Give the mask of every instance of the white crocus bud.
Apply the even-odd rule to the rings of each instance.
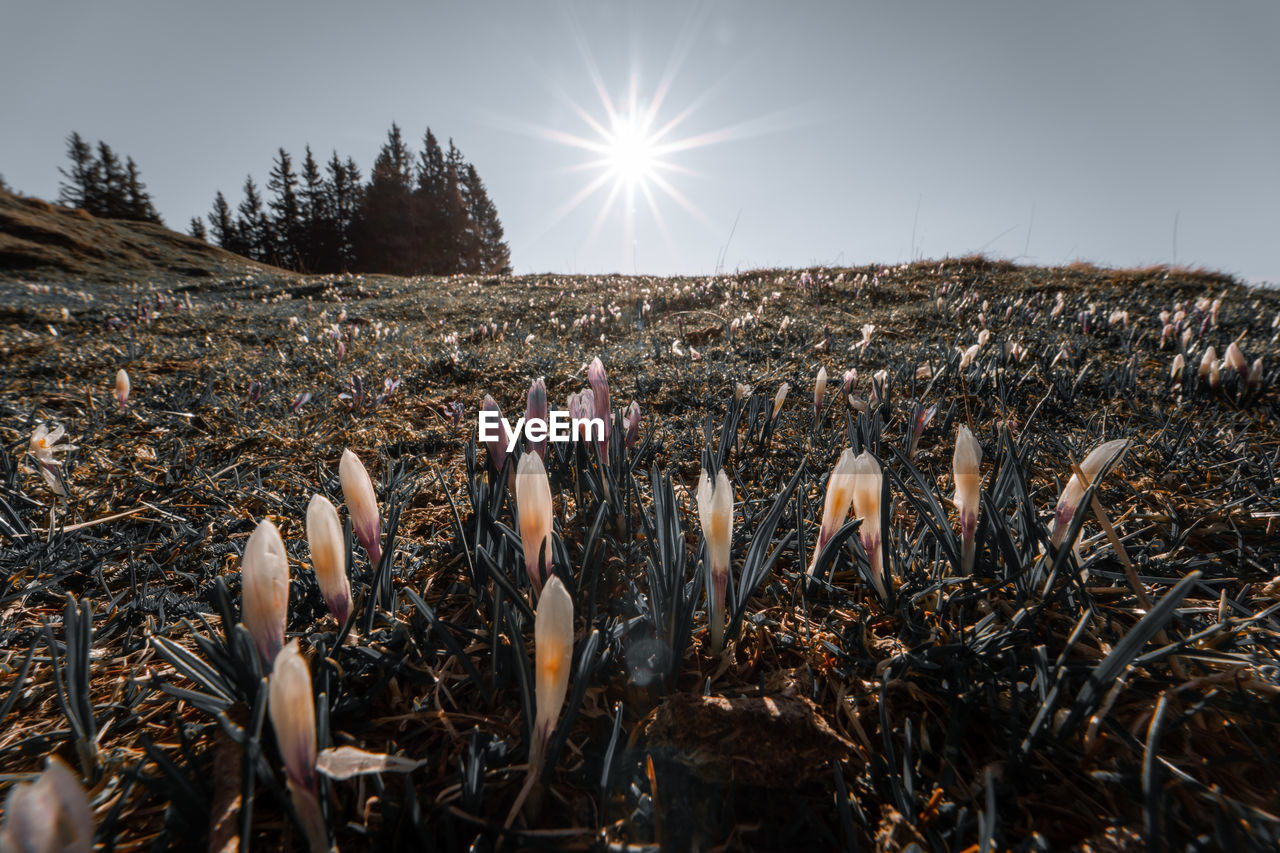
[[[1182,383],[1182,378],[1186,363],[1185,359],[1182,353],[1177,353],[1172,361],[1170,375],[1172,385],[1176,387],[1181,387]]]
[[[827,382],[827,372],[825,366],[821,366],[819,370],[816,379],[814,389],[814,399],[815,417],[820,418],[821,416]]]
[[[78,778],[57,756],[49,756],[46,767],[33,782],[19,782],[11,787],[5,800],[4,823],[0,831],[0,851],[52,853],[89,853],[93,848],[92,814],[88,798]]]
[[[959,515],[963,556],[962,569],[965,574],[972,574],[976,547],[975,536],[980,500],[979,495],[981,480],[980,466],[982,457],[981,446],[967,426],[961,425],[958,429],[953,460],[953,472],[955,484],[955,502]]]
[[[369,557],[371,565],[377,568],[382,557],[380,518],[376,495],[370,476],[361,461],[350,449],[346,449],[341,457],[339,469],[341,488],[354,531]]]
[[[784,403],[790,388],[789,383],[783,382],[775,395],[773,407],[771,416],[771,420],[776,419]]]
[[[308,506],[306,521],[306,530],[313,566],[321,592],[329,609],[341,625],[345,624],[351,612],[352,602],[349,580],[346,569],[346,557],[342,527],[335,507],[326,497],[317,494],[313,496]]]
[[[1082,483],[1077,475],[1073,473],[1063,490],[1055,509],[1054,523],[1051,535],[1051,541],[1054,546],[1062,546],[1064,538],[1087,488],[1129,445],[1129,439],[1116,439],[1100,445],[1092,450],[1078,467],[1087,479]]]
[[[819,554],[827,543],[845,522],[853,496],[855,459],[851,449],[845,448],[828,478],[822,522],[809,569],[810,575],[814,572]]]
[[[316,770],[317,748],[314,698],[308,664],[298,651],[298,642],[294,639],[281,651],[268,682],[268,710],[286,772],[287,782],[291,797],[305,828],[312,853],[322,853],[330,848],[318,802]]]
[[[118,405],[122,409],[127,406],[131,388],[130,378],[125,370],[122,368],[118,370],[115,379],[115,394]]]
[[[1199,379],[1206,379],[1214,362],[1218,360],[1214,346],[1209,346],[1204,352],[1201,359],[1198,370]]]
[[[725,601],[729,572],[733,514],[733,493],[723,467],[717,474],[714,487],[706,471],[702,471],[696,497],[700,521],[707,548],[711,578],[711,584],[708,589],[708,616],[713,654],[718,654],[723,648]]]
[[[553,560],[551,535],[553,510],[549,481],[541,458],[536,452],[527,452],[521,456],[517,467],[515,488],[516,504],[518,509],[521,540],[527,572],[536,594],[540,593],[545,579],[550,573]]]
[[[1224,358],[1224,366],[1233,370],[1242,377],[1247,375],[1249,367],[1247,360],[1237,344],[1233,341],[1227,348]]]
[[[551,575],[538,602],[535,615],[535,681],[536,715],[533,731],[533,742],[530,752],[530,766],[536,770],[541,769],[550,739],[565,699],[572,661],[574,609],[572,599],[558,576]]]
[[[1261,386],[1263,371],[1263,362],[1261,356],[1255,360],[1251,366],[1246,379],[1246,388],[1250,393],[1255,391]]]
[[[289,592],[289,573],[287,553],[277,528],[270,520],[262,519],[250,536],[241,561],[242,607],[242,621],[252,637],[266,668],[270,667],[283,646],[287,616]]]
[[[740,401],[752,395],[752,387],[744,383],[738,382],[735,387],[735,400]]]
[[[886,597],[886,583],[883,570],[883,545],[881,534],[881,511],[882,474],[879,464],[871,454],[864,450],[853,462],[853,505],[855,514],[862,522],[859,529],[861,541],[869,559],[872,575],[881,596]]]

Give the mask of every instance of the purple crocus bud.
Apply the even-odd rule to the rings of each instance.
[[[247,390],[247,399],[250,404],[255,404],[260,400],[262,391],[261,383],[255,380],[250,383]]]
[[[909,460],[916,456],[918,442],[924,430],[937,412],[937,404],[926,408],[920,404],[916,406],[912,421],[912,429],[911,440],[908,455]]]
[[[526,424],[536,419],[546,422],[548,415],[548,406],[544,379],[540,377],[532,382],[527,399]],[[541,459],[545,461],[546,451],[546,439],[537,442],[529,441],[529,449],[538,454]]]
[[[270,520],[262,519],[250,536],[241,561],[242,591],[242,621],[252,637],[265,666],[269,668],[284,644],[289,592],[289,571],[287,554],[278,531]]]
[[[602,419],[604,424],[603,437],[598,443],[598,447],[602,464],[608,464],[608,452],[612,417],[608,384],[604,366],[598,356],[592,362],[588,370],[588,381],[593,392],[594,408],[594,416]]]
[[[629,450],[634,448],[638,440],[641,412],[637,402],[632,401],[629,406],[624,416],[624,421],[626,428],[626,432],[624,441],[625,447]]]
[[[842,392],[846,399],[850,399],[857,382],[858,374],[856,369],[851,369],[844,372],[842,379]]]
[[[500,473],[504,467],[506,455],[506,448],[504,438],[500,433],[496,439],[484,443],[488,449],[490,459],[496,470]],[[501,418],[500,407],[490,394],[486,394],[481,407],[481,412],[494,412],[499,422]]]

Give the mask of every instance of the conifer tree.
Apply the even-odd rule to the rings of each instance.
[[[403,141],[399,127],[393,123],[386,142],[380,150],[371,171],[369,184],[365,190],[360,211],[361,221],[356,232],[355,253],[361,270],[401,275],[413,274],[412,241],[412,155]]]
[[[267,188],[274,195],[268,204],[272,212],[271,227],[275,240],[270,253],[271,263],[286,268],[296,268],[298,263],[299,226],[300,212],[297,191],[298,178],[293,170],[291,156],[281,147],[278,151],[269,176]]]
[[[197,239],[208,242],[208,233],[203,220],[197,216],[192,216],[189,223],[188,234]]]
[[[463,195],[467,202],[469,214],[479,243],[480,271],[491,274],[510,274],[510,250],[504,239],[504,232],[496,210],[474,165],[468,163],[462,177]]]
[[[100,197],[94,201],[96,209],[87,209],[92,215],[111,218],[126,218],[128,213],[127,200],[127,176],[116,155],[107,142],[99,140],[97,161],[101,170]]]
[[[163,225],[163,221],[156,210],[149,195],[146,191],[145,184],[141,181],[138,168],[130,155],[126,160],[124,184],[125,195],[123,201],[124,218],[137,221],[145,221]]]
[[[452,242],[447,228],[446,213],[447,172],[444,153],[429,127],[424,138],[424,146],[419,158],[417,187],[414,193],[414,218],[417,271],[428,274],[443,274],[449,271]]]
[[[480,245],[463,191],[461,176],[465,171],[467,165],[459,150],[450,139],[446,165],[446,226],[451,240],[450,271],[463,273],[478,272],[480,268]]]
[[[98,209],[98,200],[101,195],[101,168],[90,145],[74,130],[67,139],[67,154],[72,163],[69,168],[59,168],[59,172],[67,179],[60,184],[59,202],[74,208],[81,208],[91,213]]]
[[[269,263],[273,254],[274,240],[270,221],[265,212],[256,184],[250,174],[246,179],[243,190],[244,197],[238,208],[239,213],[236,223],[236,229],[247,257],[253,260]]]
[[[301,176],[299,262],[301,269],[320,272],[326,234],[325,220],[328,216],[325,205],[324,180],[309,145],[307,145]]]
[[[245,254],[246,248],[240,241],[240,234],[225,197],[219,190],[216,195],[212,213],[208,217],[214,240],[217,245],[229,251],[241,254]]]

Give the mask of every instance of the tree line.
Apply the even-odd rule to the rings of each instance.
[[[94,148],[76,132],[67,138],[67,153],[71,162],[69,167],[58,169],[65,179],[60,185],[59,202],[74,208],[82,208],[93,216],[151,222],[163,224],[141,179],[138,168],[132,157],[126,157],[123,165],[118,156],[106,142],[100,140]]]
[[[307,145],[300,169],[285,148],[278,149],[266,182],[266,199],[251,174],[246,179],[235,211],[221,191],[216,194],[207,230],[201,220],[193,218],[189,232],[246,257],[290,269],[320,273],[351,271],[402,275],[510,272],[510,257],[499,216],[474,165],[466,161],[451,139],[444,150],[429,127],[416,157],[405,142],[399,128],[394,122],[375,160],[367,184],[354,160],[334,153],[322,168]]]

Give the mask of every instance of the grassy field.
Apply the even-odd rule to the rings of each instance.
[[[58,753],[90,789],[98,841],[108,849],[305,849],[266,707],[266,685],[240,620],[240,555],[259,520],[273,520],[291,557],[287,631],[310,662],[322,748],[348,745],[410,759],[410,768],[318,783],[325,825],[338,848],[857,849],[1273,849],[1280,836],[1280,614],[1280,431],[1276,430],[1279,297],[1200,270],[1025,267],[973,257],[888,267],[767,271],[694,278],[528,276],[513,278],[308,277],[249,267],[190,278],[175,263],[103,277],[98,269],[41,271],[42,260],[0,278],[0,776],[13,783]],[[630,447],[616,422],[607,465],[591,447],[556,443],[547,450],[556,532],[552,556],[573,600],[575,646],[568,696],[543,774],[508,821],[524,785],[534,707],[533,591],[526,575],[513,492],[475,441],[477,411],[486,392],[515,420],[539,376],[555,409],[587,385],[587,365],[601,357],[615,412],[639,404],[639,439]],[[326,494],[345,517],[337,463],[346,447],[360,455],[378,488],[386,557],[375,567],[347,532],[355,615],[341,631],[320,597],[303,526],[311,495]],[[879,592],[854,514],[813,564],[828,475],[844,448],[872,453],[884,472],[881,558],[890,582]],[[726,471],[734,493],[727,650],[714,655],[708,638],[703,540],[694,495],[702,468]],[[974,571],[963,573],[951,464],[958,426],[971,427],[984,455]],[[1050,541],[1059,492],[1095,445],[1129,438],[1124,458],[1087,495],[1061,548]],[[73,446],[43,478],[28,445],[39,424],[64,426]],[[1258,383],[1225,366],[1201,378],[1198,367],[1209,344],[1221,360],[1231,342],[1263,365]],[[118,406],[112,382],[121,368],[132,380],[127,406]],[[830,376],[820,416],[812,399],[819,367]],[[912,451],[913,425],[935,406]]]

